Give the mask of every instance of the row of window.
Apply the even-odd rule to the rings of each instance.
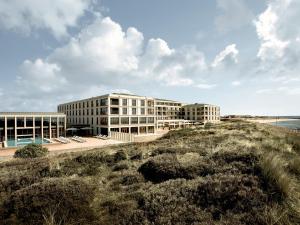
[[[155,120],[154,117],[120,117],[122,118],[116,117],[111,117],[110,120],[111,125],[128,124],[141,124],[154,123]],[[90,118],[78,118],[68,119],[68,123],[72,124],[90,124],[90,121],[92,125],[108,125],[108,119],[107,117],[99,118],[97,117],[96,119],[92,118],[91,117],[91,121]]]
[[[16,127],[24,128],[25,127],[30,128],[34,126],[39,127],[42,125],[42,118],[40,117],[20,117],[12,118],[8,117],[7,120],[7,127]],[[51,126],[57,126],[58,122],[60,126],[64,126],[65,122],[65,119],[63,118],[51,117],[53,118],[47,117],[43,117],[43,126],[49,126],[50,122],[51,124]],[[4,128],[5,126],[5,120],[4,118],[0,118],[0,127]]]
[[[89,100],[80,102],[62,105],[58,106],[58,111],[60,112],[69,110],[73,110],[92,107],[99,107],[108,106],[108,99],[106,98],[102,99],[94,100]],[[138,104],[138,100],[136,99],[124,99],[114,98],[110,98],[110,105],[115,105],[119,106],[120,105],[120,101],[122,101],[122,106],[127,106],[129,105],[129,101],[131,102],[131,106],[137,106]],[[147,102],[147,106],[150,107],[154,107],[154,101],[152,100],[140,100],[139,99],[140,103],[139,105],[142,107],[145,107]]]
[[[108,108],[101,108],[99,109],[98,108],[94,109],[79,110],[73,111],[67,111],[66,114],[68,116],[87,116],[92,115],[90,116],[97,115],[108,115]],[[137,108],[132,108],[131,110],[131,114],[130,113],[128,109],[128,108],[111,107],[110,109],[110,113],[114,115],[119,115],[120,113],[120,111],[122,111],[122,115],[128,115],[128,114],[133,115],[137,115],[138,113]],[[150,115],[154,115],[154,109],[152,108],[148,108],[147,110],[147,114]],[[146,111],[145,107],[140,109],[140,114],[143,115],[145,115]]]

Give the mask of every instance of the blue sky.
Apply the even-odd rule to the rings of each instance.
[[[195,0],[185,1],[177,0],[153,1],[141,0],[42,0],[9,0],[0,0],[0,111],[55,111],[58,103],[104,94],[108,92],[126,92],[162,98],[176,99],[187,103],[204,102],[220,105],[223,114],[284,115],[300,115],[299,101],[300,93],[300,30],[296,23],[300,18],[300,3],[296,0]]]

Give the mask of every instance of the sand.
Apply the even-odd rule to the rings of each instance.
[[[286,119],[282,118],[278,119],[273,119],[265,118],[267,119],[260,118],[258,119],[244,119],[247,121],[261,123],[272,123],[285,121],[289,121],[298,120],[296,119]]]

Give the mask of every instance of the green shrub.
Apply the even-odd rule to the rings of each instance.
[[[44,224],[48,220],[55,221],[55,224],[91,224],[95,219],[93,211],[90,207],[94,194],[94,188],[82,181],[77,179],[69,179],[65,180],[56,178],[37,183],[13,193],[9,199],[4,203],[3,208],[5,209],[4,218],[5,220],[9,220],[13,217],[15,217],[19,224]]]
[[[15,158],[34,158],[46,156],[49,150],[41,145],[35,144],[29,144],[25,146],[24,147],[17,150],[16,151],[14,155]]]

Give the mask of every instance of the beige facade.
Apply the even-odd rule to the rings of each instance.
[[[194,122],[206,123],[207,122],[212,122],[212,123],[220,121],[220,107],[218,106],[207,104],[191,104],[189,105],[184,105],[181,110],[183,117],[186,120],[190,120]]]
[[[103,134],[108,135],[112,132],[118,132],[135,134],[139,135],[142,134],[155,133],[157,129],[168,127],[173,128],[185,127],[193,124],[196,122],[218,122],[220,119],[220,108],[216,106],[200,104],[192,105],[187,105],[177,101],[160,99],[156,99],[151,97],[147,97],[127,94],[114,93],[71,102],[58,105],[58,112],[66,114],[68,127],[79,127],[88,129],[90,128],[93,134]],[[192,117],[194,108],[195,108],[197,117]]]
[[[126,94],[119,94],[115,93],[82,100],[59,105],[58,108],[58,112],[65,113],[67,117],[67,123],[71,126],[91,127],[92,131],[92,134],[103,134],[108,135],[110,131],[126,133],[139,134],[154,133],[156,121],[154,104],[155,100],[152,98]]]
[[[39,142],[43,143],[43,140],[46,139],[56,138],[60,136],[65,136],[66,122],[66,115],[59,113],[40,113],[18,112],[10,112],[4,113],[3,111],[0,115],[0,142],[7,142],[9,146],[17,146],[19,141],[20,142],[23,140],[27,140],[39,143]]]

